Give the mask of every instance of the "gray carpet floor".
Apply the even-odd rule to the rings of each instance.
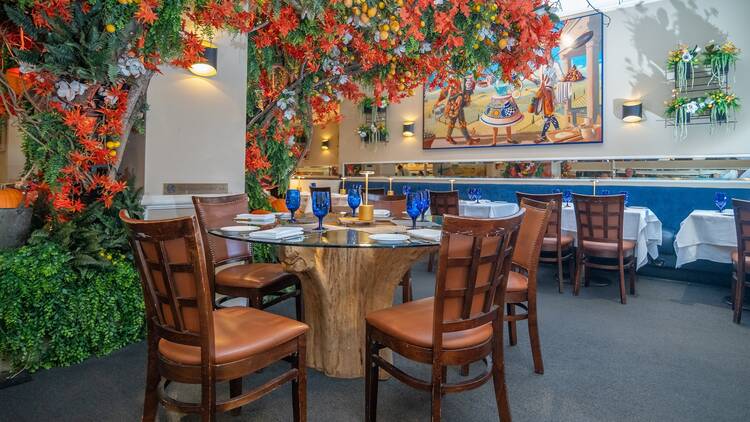
[[[558,294],[548,269],[542,272],[539,298],[541,339],[546,374],[534,375],[525,322],[519,323],[519,344],[506,349],[507,382],[514,421],[750,421],[750,312],[742,325],[733,325],[729,308],[721,302],[728,289],[640,277],[637,297],[630,297],[627,306],[619,304],[617,286],[583,288],[580,297],[573,297],[567,285],[565,294]],[[0,421],[135,421],[140,419],[145,368],[145,344],[139,342],[104,358],[91,359],[77,366],[37,372],[32,382],[0,390]],[[362,421],[364,410],[364,380],[332,379],[310,369],[308,387],[309,421]],[[429,394],[411,389],[393,379],[380,384],[378,414],[380,421],[429,421]],[[472,392],[448,395],[442,404],[445,421],[498,421],[491,382]],[[219,421],[291,421],[291,386],[286,386],[244,408],[241,416],[220,415]],[[416,297],[430,296],[434,287],[434,278],[420,263],[414,271]],[[280,365],[246,378],[245,385],[253,385],[278,373],[284,368]],[[397,363],[425,377],[428,369],[397,357]],[[191,386],[176,386],[175,393],[181,398],[197,397],[197,390]],[[191,420],[198,418],[160,412],[162,421]],[[281,303],[271,311],[293,316],[293,306]],[[448,377],[459,377],[454,369]],[[227,386],[219,389],[226,395]]]

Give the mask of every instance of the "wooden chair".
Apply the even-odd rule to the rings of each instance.
[[[750,264],[750,201],[733,199],[734,218],[736,227],[738,249],[732,253],[732,261],[734,265],[733,280],[734,285],[733,294],[733,321],[738,324],[741,322],[745,287],[750,287],[750,283],[747,277]]]
[[[517,341],[516,321],[527,320],[535,373],[543,374],[544,372],[537,318],[537,271],[542,247],[552,211],[557,207],[557,201],[542,202],[536,201],[523,197],[520,201],[520,207],[526,211],[524,219],[520,227],[517,241],[512,260],[512,270],[509,274],[508,286],[505,300],[508,314],[505,318],[508,322],[510,345],[515,345]],[[526,314],[516,314],[516,307],[526,310]]]
[[[310,189],[310,199],[312,202],[313,193],[316,192],[327,192],[330,200],[329,201],[329,212],[333,212],[333,199],[331,193],[331,188],[329,187],[315,187],[311,186]]]
[[[502,308],[495,303],[504,303],[509,269],[518,231],[524,214],[523,210],[516,215],[503,219],[474,219],[447,215],[444,222],[434,297],[415,301],[370,313],[366,317],[366,399],[365,420],[371,422],[376,420],[379,367],[411,387],[432,392],[432,421],[440,421],[442,395],[477,388],[493,377],[497,404],[502,421],[511,421],[504,375]],[[388,348],[405,358],[431,366],[431,378],[428,382],[409,375],[379,356],[379,350]],[[451,384],[447,382],[447,366],[460,366],[485,359],[492,355],[492,368],[470,380]]]
[[[541,253],[540,262],[545,263],[553,263],[557,264],[558,274],[558,287],[559,293],[563,293],[563,284],[564,278],[563,263],[567,261],[569,268],[569,275],[572,283],[575,264],[574,259],[575,255],[574,240],[573,236],[562,233],[562,209],[563,204],[562,193],[544,194],[533,194],[516,192],[516,194],[519,204],[524,197],[535,201],[544,202],[550,202],[554,201],[555,205],[552,209],[543,243],[541,247]]]
[[[280,263],[254,263],[251,243],[226,239],[208,234],[208,230],[233,225],[235,216],[247,212],[248,197],[245,193],[218,197],[192,197],[201,234],[208,244],[209,270],[211,284],[215,292],[228,296],[248,298],[249,306],[259,309],[264,309],[288,299],[295,299],[297,320],[304,321],[304,314],[300,281],[296,275],[284,271]]]
[[[390,211],[392,217],[400,217],[406,209],[406,197],[402,195],[386,196],[385,194],[381,195],[369,193],[368,202],[376,209],[386,209]],[[402,303],[410,302],[413,298],[413,292],[411,284],[411,271],[409,270],[404,276],[399,284],[402,288]]]
[[[622,305],[627,303],[625,284],[625,269],[629,268],[630,284],[630,294],[635,296],[636,270],[637,257],[635,252],[636,242],[623,239],[624,195],[614,195],[598,196],[573,194],[576,217],[578,242],[576,271],[574,287],[574,295],[578,295],[580,291],[580,277],[582,269],[585,274],[585,286],[589,286],[590,276],[588,268],[594,268],[619,272],[620,296]]]
[[[459,216],[459,192],[454,190],[452,191],[429,191],[430,197],[430,209],[431,215],[436,216],[452,215]],[[433,272],[434,268],[434,262],[436,257],[436,253],[430,253],[428,259],[428,272]]]
[[[294,414],[294,421],[306,421],[306,388],[305,345],[307,326],[303,323],[252,308],[234,307],[215,310],[209,279],[209,265],[195,216],[156,221],[142,221],[131,219],[123,209],[119,215],[129,231],[131,244],[143,287],[148,335],[148,356],[143,421],[154,421],[159,403],[167,409],[185,413],[200,414],[203,421],[215,421],[216,412],[232,411],[237,415],[243,406],[269,393],[288,381],[292,381]],[[242,378],[281,360],[289,360],[291,368],[260,386],[243,393]],[[170,382],[201,384],[201,403],[180,402],[166,394]],[[216,383],[229,381],[230,399],[217,402]]]

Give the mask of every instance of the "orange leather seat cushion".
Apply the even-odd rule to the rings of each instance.
[[[513,292],[526,291],[528,288],[528,278],[522,274],[512,271],[509,274],[507,289],[507,292]]]
[[[607,258],[618,258],[618,250],[617,243],[612,243],[588,241],[583,241],[582,246],[585,254],[589,256]],[[636,245],[634,241],[627,240],[623,240],[623,253],[624,257],[630,257],[634,255],[635,245]]]
[[[369,313],[366,318],[366,322],[384,333],[405,342],[421,347],[429,348],[433,347],[433,324],[434,298],[427,298]],[[453,350],[479,345],[491,338],[492,334],[492,325],[488,323],[479,327],[463,331],[444,333],[443,338],[443,348]]]
[[[542,251],[548,252],[557,250],[557,237],[545,237],[543,240]],[[572,236],[563,234],[561,237],[561,249],[564,250],[572,246],[574,240]]]
[[[217,364],[228,363],[243,359],[272,349],[277,346],[293,339],[306,332],[309,328],[306,324],[284,317],[252,308],[238,307],[231,307],[213,311],[215,348],[215,358]],[[161,339],[158,348],[161,355],[171,361],[188,365],[199,365],[201,361],[201,352],[199,347],[180,344]]]
[[[283,271],[281,264],[275,263],[254,263],[252,264],[245,264],[228,267],[219,271],[215,277],[216,284],[230,287],[251,288],[261,288],[272,284],[292,274]]]

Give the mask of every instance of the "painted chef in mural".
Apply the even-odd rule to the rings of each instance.
[[[555,113],[555,99],[556,97],[554,88],[551,84],[550,79],[550,72],[545,72],[542,76],[539,88],[536,93],[529,107],[529,112],[537,115],[542,114],[544,121],[543,127],[539,138],[534,141],[536,143],[548,142],[547,133],[551,126],[558,130],[560,126]]]
[[[447,127],[445,140],[451,144],[457,144],[452,135],[454,128],[457,122],[466,141],[470,144],[478,143],[479,139],[471,136],[468,130],[464,109],[471,103],[471,97],[474,87],[474,80],[470,77],[465,78],[451,78],[448,82],[446,86],[442,88],[439,96],[433,107],[434,112],[440,105],[444,105],[444,110],[443,115],[446,120]]]

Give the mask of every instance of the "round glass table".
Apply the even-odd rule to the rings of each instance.
[[[371,239],[368,231],[389,232],[388,226],[378,226],[367,229],[339,228],[319,232],[306,230],[302,236],[284,239],[263,239],[251,238],[247,235],[227,233],[220,230],[209,230],[210,234],[233,240],[269,244],[279,246],[279,258],[285,270],[298,276],[302,284],[305,321],[310,327],[307,337],[307,365],[330,376],[341,378],[364,377],[365,315],[370,312],[392,306],[395,289],[406,273],[416,261],[439,246],[439,242],[412,238],[401,243],[389,244],[377,242]],[[392,225],[394,232],[404,230]]]

